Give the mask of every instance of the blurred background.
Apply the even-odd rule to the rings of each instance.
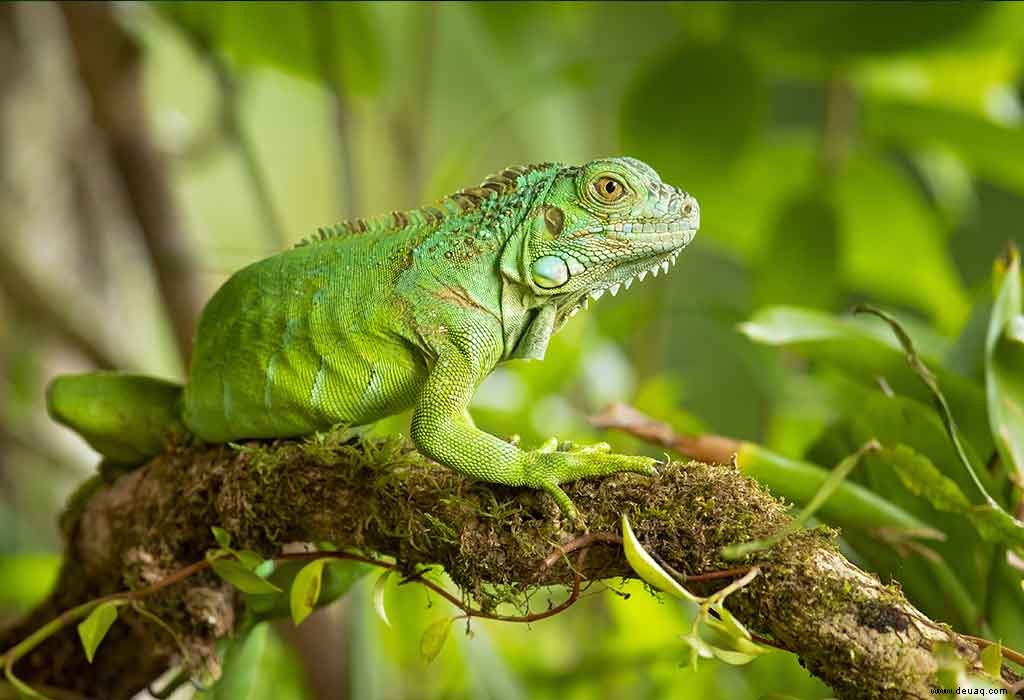
[[[830,314],[867,300],[897,312],[922,348],[966,384],[980,386],[984,362],[978,350],[993,298],[992,264],[1009,240],[1024,238],[1024,4],[316,3],[8,4],[0,6],[0,587],[0,623],[43,597],[59,562],[58,510],[71,490],[95,469],[95,457],[79,439],[48,422],[43,406],[44,385],[55,373],[110,366],[178,380],[201,304],[231,272],[338,220],[424,204],[512,164],[632,154],[701,201],[703,228],[672,272],[591,306],[556,337],[544,363],[508,365],[491,375],[477,396],[474,413],[482,427],[498,434],[610,440],[619,451],[652,451],[634,439],[596,432],[585,419],[612,401],[627,401],[683,432],[724,434],[829,468],[847,452],[843,432],[864,402],[826,358],[760,344],[737,328],[760,310],[782,304]],[[456,629],[440,657],[428,666],[419,656],[419,637],[445,606],[411,585],[388,593],[391,629],[374,617],[365,584],[294,631],[280,625],[253,652],[259,680],[250,698],[799,698],[831,697],[789,654],[772,653],[742,668],[707,661],[696,671],[680,668],[687,612],[633,584],[610,583],[568,612],[532,626],[474,622],[471,637]],[[1024,612],[1018,578],[999,547],[950,530],[940,543],[905,542],[853,530],[842,542],[847,554],[887,580],[894,576],[924,611],[960,628],[1022,643]],[[871,469],[852,478],[940,529],[944,518],[903,487]],[[399,416],[376,429],[401,433],[407,417]],[[984,462],[992,446],[975,445]]]

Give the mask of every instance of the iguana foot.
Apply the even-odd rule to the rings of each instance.
[[[536,450],[524,453],[526,464],[523,471],[526,486],[545,490],[552,495],[564,513],[577,520],[578,514],[570,499],[561,488],[560,484],[588,477],[604,476],[622,472],[632,472],[652,476],[657,474],[655,467],[657,461],[648,457],[612,454],[608,443],[598,443],[591,445],[574,445],[570,443],[560,443],[552,437]]]
[[[561,452],[583,454],[607,454],[611,452],[611,446],[606,442],[602,442],[590,444],[579,444],[569,441],[561,441],[553,437],[548,439],[537,448],[537,452]]]

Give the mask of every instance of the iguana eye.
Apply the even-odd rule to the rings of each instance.
[[[596,180],[593,187],[600,200],[610,203],[615,202],[622,198],[625,192],[625,186],[618,180],[609,176],[602,176]]]

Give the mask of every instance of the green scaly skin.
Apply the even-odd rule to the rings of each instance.
[[[428,208],[339,224],[292,249],[247,267],[233,275],[210,300],[201,317],[187,384],[180,395],[164,399],[165,387],[149,391],[146,378],[101,374],[57,378],[49,391],[51,414],[80,432],[109,458],[153,453],[153,416],[167,417],[165,430],[186,431],[208,442],[300,436],[343,423],[359,426],[413,406],[411,436],[420,452],[475,479],[547,490],[567,514],[576,514],[559,483],[623,471],[653,473],[655,459],[609,453],[605,444],[558,452],[556,440],[529,452],[474,427],[467,408],[477,387],[495,366],[510,359],[542,359],[551,335],[591,299],[629,287],[633,280],[667,269],[697,232],[700,211],[694,198],[660,180],[652,168],[632,158],[608,158],[579,167],[551,164],[511,168]],[[116,394],[121,418],[111,416],[109,396]],[[134,421],[137,416],[151,418],[144,426]]]

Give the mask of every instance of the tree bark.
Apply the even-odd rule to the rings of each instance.
[[[177,448],[98,490],[66,520],[68,539],[64,569],[52,597],[14,628],[0,632],[0,649],[6,649],[61,611],[92,597],[150,584],[199,559],[214,545],[209,527],[217,524],[232,534],[235,544],[272,556],[289,542],[326,541],[370,555],[394,557],[404,570],[440,563],[467,596],[487,608],[512,591],[572,582],[574,575],[565,556],[549,567],[543,562],[557,546],[579,534],[544,493],[478,483],[430,462],[396,440],[351,442],[336,432],[304,442],[253,443],[245,447]],[[809,671],[830,685],[840,698],[928,698],[936,679],[935,643],[949,643],[969,668],[978,669],[978,647],[914,609],[895,584],[885,585],[847,561],[836,549],[832,530],[801,531],[743,563],[760,565],[763,573],[729,598],[728,607],[753,630],[794,651]],[[789,521],[786,506],[731,465],[693,463],[670,463],[653,479],[630,474],[576,482],[566,489],[592,532],[619,532],[621,514],[627,513],[642,544],[677,570],[691,576],[737,565],[720,557],[721,546],[773,533]],[[125,609],[90,666],[85,660],[72,626],[19,662],[15,670],[24,681],[70,689],[94,698],[129,699],[175,661],[176,648],[165,632]],[[207,571],[192,577],[147,600],[147,607],[168,622],[184,641],[193,659],[213,659],[214,640],[229,633],[241,609],[232,589]],[[583,575],[590,579],[632,575],[619,546],[597,543],[586,557]]]

